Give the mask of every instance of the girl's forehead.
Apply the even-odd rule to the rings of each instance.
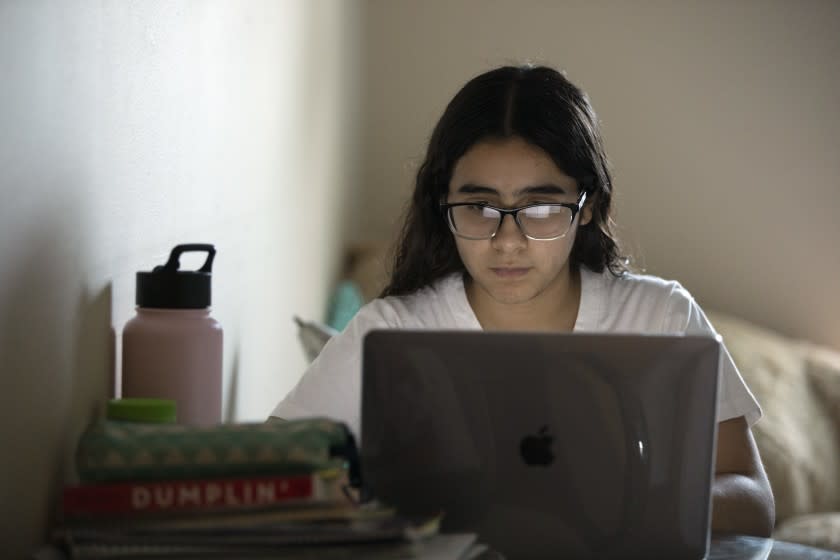
[[[491,188],[505,194],[511,194],[525,187],[544,185],[555,185],[572,194],[577,191],[576,181],[561,170],[548,153],[539,147],[529,143],[518,137],[513,138],[484,140],[473,145],[455,164],[449,186],[450,193],[456,192],[464,185],[475,185]]]

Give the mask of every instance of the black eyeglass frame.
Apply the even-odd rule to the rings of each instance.
[[[587,197],[586,191],[582,190],[576,203],[536,203],[509,209],[500,208],[486,203],[476,202],[459,202],[455,203],[441,202],[440,206],[446,217],[447,222],[452,233],[462,238],[470,240],[487,240],[495,237],[506,215],[511,215],[520,231],[526,238],[536,241],[550,241],[562,238],[568,234],[575,219],[582,209]],[[539,206],[565,207],[571,210],[572,214],[569,226],[563,234],[547,238],[535,237],[528,235],[519,220],[518,213],[523,210]],[[459,206],[476,206],[493,210],[499,212],[498,224],[490,236],[470,237],[458,232],[453,222],[451,208]]]

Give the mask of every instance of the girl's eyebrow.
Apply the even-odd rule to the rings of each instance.
[[[567,190],[555,184],[544,184],[524,187],[516,191],[514,194],[517,197],[534,194],[557,195],[567,194]],[[500,196],[499,191],[491,187],[483,186],[470,183],[466,183],[457,189],[456,193],[465,194],[486,194]]]

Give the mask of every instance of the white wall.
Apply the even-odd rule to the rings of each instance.
[[[790,334],[840,347],[840,297],[836,296],[840,271],[840,151],[840,3],[833,0],[679,0],[597,1],[369,0],[367,6],[365,54],[367,92],[362,180],[369,217],[354,233],[361,240],[389,235],[406,199],[431,130],[451,96],[472,76],[501,64],[529,60],[564,68],[571,79],[588,91],[601,118],[615,177],[617,218],[625,240],[649,272],[681,280],[705,307],[729,311]]]
[[[213,242],[218,249],[213,282],[213,314],[225,328],[225,411],[227,420],[262,420],[305,368],[290,316],[321,317],[336,269],[341,234],[348,225],[342,210],[352,193],[354,175],[352,138],[358,100],[358,5],[338,0],[233,1],[113,2],[12,1],[0,3],[0,345],[2,462],[0,468],[0,542],[4,557],[17,558],[43,537],[68,468],[74,443],[86,421],[109,395],[114,354],[108,341],[133,314],[134,273],[164,262],[171,246],[183,242]]]

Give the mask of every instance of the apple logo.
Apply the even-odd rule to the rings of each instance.
[[[529,435],[524,437],[520,443],[520,453],[525,463],[528,465],[550,466],[554,461],[554,455],[551,449],[552,443],[554,438],[548,434],[548,426],[544,424],[536,435]]]

